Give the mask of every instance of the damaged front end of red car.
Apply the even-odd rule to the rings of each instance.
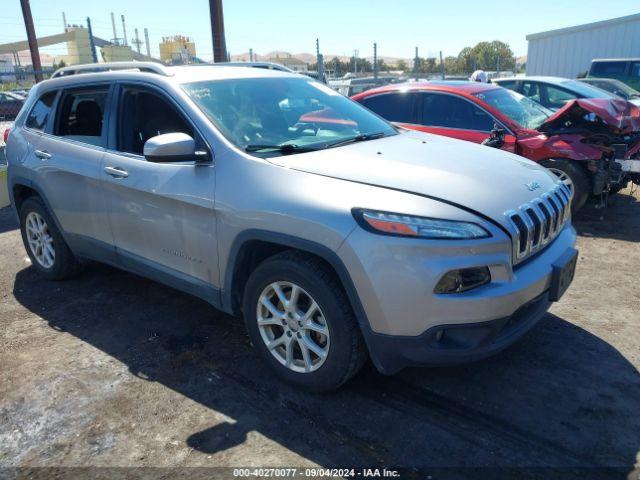
[[[545,121],[537,130],[555,141],[567,141],[580,149],[576,143],[582,144],[586,150],[593,152],[594,148],[601,152],[599,158],[590,158],[588,168],[593,176],[593,194],[598,195],[608,191],[621,189],[629,180],[640,185],[640,108],[624,100],[592,99],[577,99],[568,103]]]

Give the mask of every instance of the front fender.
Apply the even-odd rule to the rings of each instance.
[[[518,140],[518,153],[526,158],[530,159],[537,162],[550,158],[561,158],[578,161],[600,160],[604,154],[603,149],[595,145],[583,143],[584,136],[577,134],[554,135],[549,137],[543,134],[538,135]]]

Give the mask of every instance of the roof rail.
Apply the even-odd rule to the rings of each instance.
[[[108,71],[134,69],[143,72],[154,73],[165,76],[169,76],[170,74],[165,66],[155,62],[129,61],[124,62],[113,62],[93,64],[88,64],[69,66],[57,69],[50,78],[55,78],[85,73],[106,72]]]

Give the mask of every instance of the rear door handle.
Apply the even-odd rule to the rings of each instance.
[[[41,159],[42,160],[47,160],[51,158],[52,156],[51,154],[46,151],[42,150],[35,150],[34,153],[36,157]]]
[[[107,166],[108,167],[104,167],[104,172],[113,177],[118,178],[127,178],[129,174],[128,173],[127,171],[121,168],[117,167],[113,167]]]

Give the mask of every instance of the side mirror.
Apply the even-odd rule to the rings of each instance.
[[[190,136],[184,133],[177,132],[158,135],[147,140],[144,145],[143,152],[147,161],[154,162],[171,162],[194,161],[197,163],[205,163],[210,162],[210,157],[207,151],[196,150],[195,140]]]

